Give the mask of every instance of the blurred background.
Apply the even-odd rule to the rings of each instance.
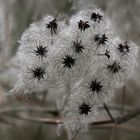
[[[18,71],[19,71],[15,55],[18,47],[18,41],[21,35],[26,28],[33,22],[40,20],[44,16],[48,14],[53,15],[56,17],[62,15],[66,16],[66,17],[70,16],[80,9],[84,9],[90,7],[96,7],[102,9],[110,18],[116,30],[118,35],[133,41],[140,47],[140,0],[0,0],[0,140],[67,140],[67,137],[65,133],[61,136],[57,136],[57,124],[45,123],[45,118],[50,118],[55,119],[59,117],[59,114],[56,109],[56,105],[54,99],[54,93],[56,95],[55,98],[59,98],[59,92],[61,95],[61,89],[56,91],[48,88],[48,92],[42,93],[35,93],[28,95],[23,95],[22,93],[14,95],[9,95],[8,93],[14,86],[18,78]],[[125,86],[121,88],[116,90],[114,99],[108,104],[108,106],[113,116],[119,116],[140,108],[140,54],[138,57],[138,64],[132,74],[129,78]],[[138,116],[120,125],[103,125],[90,127],[88,134],[76,139],[91,140],[140,140],[140,116]],[[102,107],[100,107],[99,120],[108,119],[108,115],[107,114]]]

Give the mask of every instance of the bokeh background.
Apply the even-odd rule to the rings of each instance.
[[[47,93],[34,93],[30,95],[24,95],[23,93],[15,94],[9,94],[9,92],[14,86],[18,78],[18,71],[19,71],[15,55],[18,47],[18,41],[21,35],[26,28],[33,22],[40,20],[44,16],[48,14],[53,15],[56,17],[68,17],[75,13],[76,11],[90,7],[94,7],[101,8],[110,18],[116,30],[116,34],[134,42],[140,47],[140,0],[0,0],[0,140],[67,140],[67,137],[65,133],[61,136],[57,136],[57,125],[54,124],[40,123],[40,121],[32,121],[32,118],[48,118],[46,117],[55,118],[60,114],[56,110],[56,105],[54,101],[54,96],[56,101],[59,97],[59,93],[61,93],[62,89],[56,91],[49,88]],[[138,64],[129,78],[125,86],[119,89],[116,89],[115,96],[108,104],[108,106],[113,116],[122,115],[122,108],[124,114],[140,108],[140,54],[138,57]],[[76,139],[89,140],[140,140],[140,116],[138,116],[123,124],[117,126],[113,125],[96,127],[90,127],[88,134]],[[98,118],[101,120],[109,117],[101,106]],[[54,113],[47,113],[49,108]],[[25,119],[26,117],[31,119]]]

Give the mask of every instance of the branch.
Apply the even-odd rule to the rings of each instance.
[[[96,121],[90,124],[92,125],[90,126],[94,125],[92,126],[99,125],[114,124],[114,123],[119,124],[121,124],[131,120],[132,119],[133,119],[140,115],[140,109],[138,109],[136,110],[131,112],[125,115],[114,118],[115,119],[115,123],[114,121],[109,119],[107,120]],[[29,121],[37,123],[41,123],[54,124],[59,124],[63,123],[63,118],[58,117],[52,118],[37,117],[29,116],[23,116],[23,113],[21,117],[21,115],[11,116],[12,117],[17,119],[26,120],[24,121]]]
[[[140,109],[136,110],[132,112],[127,114],[128,115],[123,115],[122,117],[118,117],[116,120],[116,123],[119,124],[124,123],[134,118],[135,118],[140,115]]]

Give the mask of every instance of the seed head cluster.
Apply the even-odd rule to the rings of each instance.
[[[115,31],[111,27],[111,22],[100,9],[87,9],[79,12],[74,15],[68,20],[60,20],[59,18],[48,15],[39,22],[31,24],[30,26],[22,35],[19,48],[17,52],[17,57],[19,61],[20,73],[19,80],[15,86],[13,91],[23,90],[23,92],[29,93],[34,92],[34,90],[41,92],[51,87],[59,89],[60,88],[64,90],[66,94],[62,94],[60,99],[55,101],[59,104],[59,109],[62,110],[62,114],[64,118],[64,122],[63,124],[67,131],[70,139],[74,138],[79,133],[87,130],[88,125],[95,120],[96,115],[98,111],[98,106],[104,102],[110,100],[116,87],[122,86],[126,81],[128,76],[133,69],[136,63],[138,48],[133,42],[124,40],[117,36]],[[59,98],[54,98],[54,100]]]

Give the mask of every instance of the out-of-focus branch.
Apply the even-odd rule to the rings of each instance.
[[[11,46],[11,36],[10,21],[10,15],[11,13],[9,3],[11,1],[5,0],[3,1],[4,7],[4,14],[5,12],[4,17],[4,21],[5,19],[4,24],[5,22],[4,31],[4,37],[5,41],[4,39],[4,44],[3,44],[5,48],[4,54],[4,58],[3,62],[6,62],[9,58],[11,54],[10,55],[11,50],[10,52]]]
[[[140,134],[140,130],[139,129],[135,129],[137,128],[132,126],[133,125],[116,125],[116,129],[121,130],[122,130],[132,133],[133,131],[134,134],[138,134],[139,135]],[[114,124],[110,124],[106,125],[100,125],[92,126],[93,128],[100,129],[112,129],[114,126]]]
[[[124,112],[125,107],[126,95],[126,85],[124,85],[122,89],[122,103],[121,114],[125,113]]]
[[[98,129],[113,129],[111,128],[115,126],[113,125],[116,125],[117,128],[125,131],[136,133],[136,134],[140,134],[140,132],[138,128],[136,131],[136,128],[131,126],[127,124],[128,125],[123,125],[114,124],[111,120],[100,120],[102,121],[97,121],[91,124],[90,127]],[[63,119],[57,118],[44,118],[38,117],[40,118],[34,117],[27,117],[15,116],[17,117],[13,116],[8,116],[3,115],[3,118],[5,118],[5,121],[8,117],[10,119],[12,117],[14,119],[19,119],[25,121],[27,121],[35,123],[42,123],[46,124],[55,125],[59,124],[63,122]],[[130,114],[128,114],[124,116],[125,119],[125,116],[130,116]],[[136,114],[137,110],[135,113],[133,111],[132,115],[133,113]],[[125,122],[121,121],[121,124]],[[12,123],[8,123],[6,124],[10,124]],[[117,117],[120,118],[122,117]],[[132,117],[131,119],[133,119]],[[12,125],[14,125],[13,123]]]
[[[119,124],[124,123],[134,118],[135,118],[140,115],[140,109],[136,110],[132,112],[122,116],[123,117],[120,117],[116,118],[116,123]]]
[[[126,122],[130,120],[135,118],[140,115],[140,109],[138,109],[136,110],[122,116],[120,116],[115,118],[114,117],[115,121],[114,123],[113,120],[109,120],[111,119],[107,120],[96,121],[94,122],[90,124],[94,126],[96,125],[100,125],[111,124],[117,123],[115,124],[121,124]],[[10,117],[15,117],[16,119],[20,119],[22,120],[34,122],[38,123],[42,123],[53,124],[63,123],[63,118],[51,118],[41,117],[27,116],[23,116],[23,113],[22,116],[19,114],[15,115],[17,116],[12,116]]]
[[[59,114],[59,112],[54,108],[50,107],[44,108],[37,106],[26,106],[28,105],[24,106],[15,107],[13,108],[9,107],[9,104],[6,108],[6,105],[5,107],[1,107],[0,110],[0,114],[4,114],[13,112],[18,113],[24,112],[25,113],[31,112],[32,113],[37,113],[46,114],[50,114],[54,116],[58,116]],[[108,105],[109,110],[113,111],[117,111],[117,112],[121,110],[121,106],[119,105]],[[127,106],[124,111],[125,115],[128,111],[128,113],[133,111],[133,109],[131,107]],[[103,106],[99,106],[99,110],[104,110],[104,107]],[[137,119],[140,119],[140,117],[137,117]]]

